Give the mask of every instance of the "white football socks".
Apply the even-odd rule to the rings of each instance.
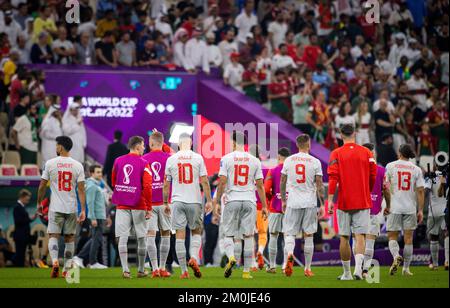
[[[58,239],[56,238],[50,238],[48,244],[48,249],[52,260],[52,264],[55,264],[57,261],[58,263],[58,252],[59,254]]]
[[[270,235],[269,244],[269,256],[270,268],[275,268],[276,266],[277,247],[278,238],[278,234],[275,235],[273,234]]]
[[[240,265],[241,264],[242,254],[242,240],[238,240],[234,241],[234,255],[236,259],[237,263],[238,264]],[[228,254],[227,255],[228,257]]]
[[[160,249],[160,258],[159,267],[161,270],[165,270],[166,268],[166,264],[167,260],[170,250],[170,236],[161,236]]]
[[[182,273],[186,272],[187,271],[186,252],[185,239],[176,239],[176,253],[177,257]]]
[[[200,257],[201,239],[201,235],[197,234],[196,235],[192,234],[190,242],[190,254],[191,258],[194,258],[197,262],[198,264],[200,261]]]
[[[245,238],[244,241],[244,267],[243,271],[245,272],[249,272],[254,260],[253,254],[254,248],[253,238],[249,237],[251,238]]]
[[[403,271],[409,270],[410,265],[412,260],[413,254],[413,245],[409,244],[411,245],[406,245],[405,244],[403,253],[404,261]]]
[[[287,235],[285,237],[285,249],[288,255],[292,254],[294,253],[295,243],[295,236]]]
[[[439,265],[439,250],[440,246],[438,241],[430,241],[430,253],[431,251],[432,262],[433,266],[438,267]]]
[[[363,269],[367,271],[370,269],[374,253],[375,240],[371,239],[366,239],[366,244],[364,258],[364,264]]]
[[[361,277],[362,275],[362,270],[364,259],[364,254],[356,254],[355,257],[355,268],[354,275],[357,276]]]
[[[64,268],[66,269],[70,269],[72,266],[72,259],[74,255],[75,249],[75,243],[73,242],[69,242],[71,243],[65,243],[64,258]]]
[[[154,271],[158,269],[157,246],[156,248],[156,245],[155,236],[148,236],[147,239],[147,249],[149,258],[151,263],[152,269]]]
[[[223,243],[224,241],[224,251],[226,255],[229,259],[232,257],[236,257],[235,254],[235,243],[232,237],[225,237]]]
[[[119,255],[122,267],[122,271],[125,272],[130,272],[128,265],[128,250],[127,245],[128,241],[128,237],[119,237],[118,248]]]
[[[146,244],[145,237],[144,237],[137,239],[137,241],[138,246],[137,248],[138,262],[138,272],[143,273],[145,272],[145,260],[147,248],[146,250]]]
[[[304,251],[305,259],[305,270],[311,270],[311,266],[313,257],[314,249],[314,241],[313,237],[305,237]]]
[[[394,240],[390,240],[388,246],[389,244],[389,249],[394,259],[396,259],[399,255],[400,257],[400,252],[399,254],[400,248],[398,242]]]

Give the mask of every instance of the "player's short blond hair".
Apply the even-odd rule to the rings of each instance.
[[[152,142],[162,145],[164,142],[164,137],[162,133],[160,132],[154,132],[150,137],[150,141],[154,141]]]

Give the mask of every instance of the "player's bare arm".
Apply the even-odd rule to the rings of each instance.
[[[205,211],[209,213],[212,209],[212,201],[210,184],[209,183],[208,178],[207,176],[203,176],[202,178],[201,176],[201,183],[206,199]]]
[[[441,198],[445,196],[446,185],[446,181],[445,177],[441,176],[440,179],[440,185],[438,191],[438,196]]]
[[[388,185],[384,185],[383,190],[383,196],[386,202],[386,207],[384,211],[384,215],[386,216],[389,215],[391,206],[391,194],[390,189],[386,186]]]
[[[323,183],[323,177],[318,175],[316,175],[315,180],[316,178],[317,195],[320,205],[319,215],[319,219],[323,218],[325,214],[324,205],[325,191]]]
[[[281,179],[280,191],[281,191],[282,206],[283,214],[286,210],[287,200],[287,175],[282,174]]]
[[[262,205],[262,210],[263,218],[266,219],[267,219],[268,215],[267,208],[268,210],[267,203],[266,194],[265,190],[264,183],[263,179],[260,179],[256,181],[256,185],[259,197],[261,201]]]
[[[166,215],[170,215],[171,211],[169,204],[170,183],[170,181],[169,176],[168,178],[167,175],[164,181],[163,192],[163,203],[165,208],[164,211]]]
[[[213,202],[213,209],[214,213],[216,216],[220,216],[221,214],[221,202],[223,194],[224,194],[225,188],[227,184],[227,177],[223,176],[221,176],[219,182],[219,184],[217,188],[216,196]]]
[[[419,225],[420,224],[423,222],[423,218],[424,214],[423,213],[425,202],[425,191],[424,187],[418,187],[416,190],[416,191],[418,202],[418,203],[419,208],[417,216]]]
[[[47,180],[41,179],[41,181],[38,189],[37,204],[37,210],[38,214],[41,214],[42,210],[41,205],[45,197],[46,192],[47,188],[48,182]]]
[[[80,201],[81,211],[78,218],[78,223],[83,223],[86,218],[86,210],[85,212],[86,206],[86,200],[85,187],[85,183],[83,180],[82,182],[78,182],[78,196]]]

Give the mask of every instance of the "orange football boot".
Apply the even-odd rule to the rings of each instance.
[[[188,266],[193,270],[195,278],[201,278],[202,276],[199,266],[197,262],[194,258],[191,258],[188,263]]]

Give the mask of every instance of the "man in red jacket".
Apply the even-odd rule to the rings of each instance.
[[[333,214],[334,207],[333,200],[338,186],[339,189],[337,201],[337,211],[339,231],[341,238],[340,250],[344,273],[339,280],[353,280],[350,266],[351,258],[350,235],[354,232],[356,241],[355,262],[356,262],[354,275],[357,280],[362,280],[362,267],[364,259],[365,245],[365,236],[368,232],[370,220],[370,210],[372,206],[371,196],[371,192],[375,184],[377,172],[377,166],[375,160],[371,151],[355,143],[355,128],[351,125],[343,125],[340,130],[345,144],[331,153],[330,162],[328,167],[329,183],[329,194],[328,198],[330,214]]]

